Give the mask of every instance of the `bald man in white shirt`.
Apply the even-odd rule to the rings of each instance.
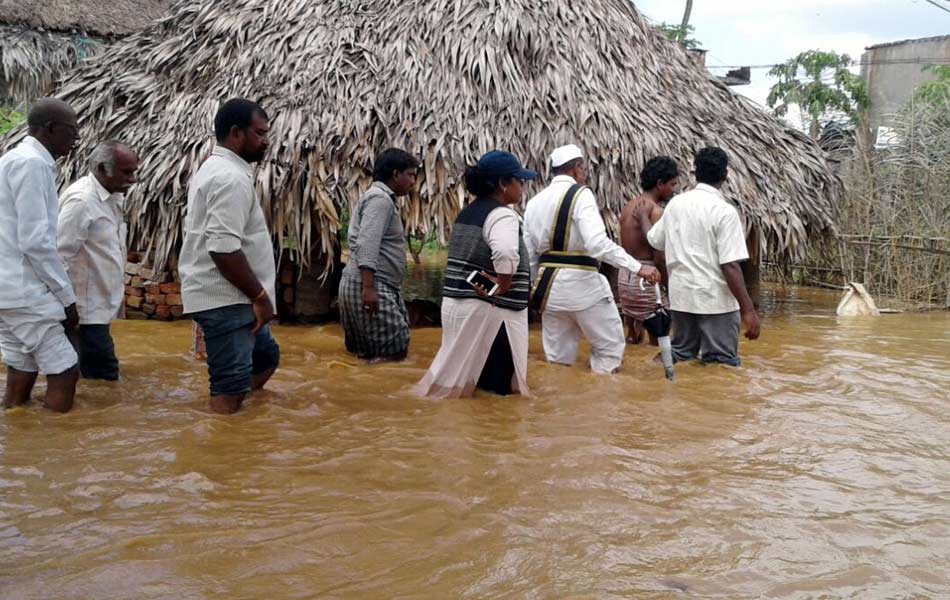
[[[119,377],[119,365],[110,331],[110,323],[117,317],[124,298],[124,269],[127,253],[124,196],[135,182],[139,163],[138,158],[133,151],[121,143],[109,141],[98,144],[89,157],[89,173],[69,186],[61,196],[58,235],[58,250],[65,264],[76,295],[80,324],[70,338],[79,355],[80,373],[83,378],[116,381]]]
[[[0,158],[0,282],[0,355],[8,368],[3,405],[8,408],[28,403],[39,372],[47,376],[46,407],[57,412],[68,412],[72,408],[78,375],[77,356],[66,336],[66,330],[72,330],[79,324],[74,292],[56,248],[58,203],[56,185],[56,159],[69,153],[78,141],[77,115],[70,106],[61,100],[47,98],[36,101],[29,110],[27,121],[29,135],[16,147]]]
[[[551,184],[528,202],[525,214],[525,236],[534,284],[532,305],[542,313],[542,342],[547,362],[574,365],[581,335],[587,338],[591,346],[590,367],[594,373],[613,373],[620,367],[626,345],[623,326],[608,280],[598,270],[601,260],[618,268],[628,269],[651,282],[658,282],[661,274],[655,267],[641,264],[608,237],[594,194],[586,187],[587,165],[580,147],[573,144],[556,148],[549,159],[554,177]]]

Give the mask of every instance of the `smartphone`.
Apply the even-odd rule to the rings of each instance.
[[[467,278],[468,282],[474,285],[478,285],[485,289],[489,296],[493,296],[496,292],[498,288],[498,284],[487,277],[481,271],[472,271]]]

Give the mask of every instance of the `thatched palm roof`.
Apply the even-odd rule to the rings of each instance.
[[[31,29],[64,32],[79,32],[98,37],[122,36],[142,29],[167,13],[171,0],[0,0],[0,24],[25,26]]]
[[[644,161],[655,154],[672,154],[688,169],[695,150],[707,144],[721,145],[733,156],[734,167],[729,189],[750,224],[772,251],[799,253],[808,236],[828,227],[836,183],[819,149],[808,139],[729,91],[691,63],[685,52],[647,24],[628,0],[427,0],[409,4],[395,0],[208,0],[178,5],[174,16],[126,39],[83,66],[57,90],[81,115],[84,151],[101,138],[120,138],[135,147],[144,158],[140,183],[130,195],[132,238],[161,262],[178,248],[187,181],[212,146],[211,121],[219,101],[238,95],[260,100],[272,117],[272,153],[259,169],[258,184],[276,234],[293,237],[307,259],[309,249],[329,250],[335,245],[340,213],[369,184],[368,170],[375,152],[390,145],[406,148],[424,159],[424,179],[418,193],[403,207],[409,225],[416,230],[437,229],[443,236],[463,202],[462,171],[483,152],[497,147],[511,150],[543,173],[545,157],[556,145],[574,141],[585,148],[592,163],[592,184],[610,217],[637,191],[637,174]],[[66,177],[79,175],[84,166],[74,158],[67,166]]]
[[[44,93],[56,79],[83,59],[100,51],[108,40],[142,29],[168,12],[170,0],[0,0],[0,101],[25,102]]]

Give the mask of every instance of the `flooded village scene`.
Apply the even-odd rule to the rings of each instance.
[[[0,581],[0,600],[413,598],[636,599],[950,599],[950,0],[416,0],[95,0],[0,0]]]

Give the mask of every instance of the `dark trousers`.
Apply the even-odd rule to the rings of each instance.
[[[68,337],[78,355],[80,371],[83,378],[116,381],[119,377],[119,362],[115,354],[115,348],[108,324],[97,324],[93,325],[80,325],[78,329],[70,333]]]
[[[698,314],[676,311],[672,311],[672,330],[671,343],[675,362],[684,362],[689,360],[698,359],[705,363],[721,363],[733,366],[740,366],[738,351],[739,332],[741,320],[739,311],[720,314]]]
[[[501,395],[508,395],[512,393],[512,380],[515,372],[512,353],[505,325],[502,324],[492,346],[477,383],[478,388]]]

